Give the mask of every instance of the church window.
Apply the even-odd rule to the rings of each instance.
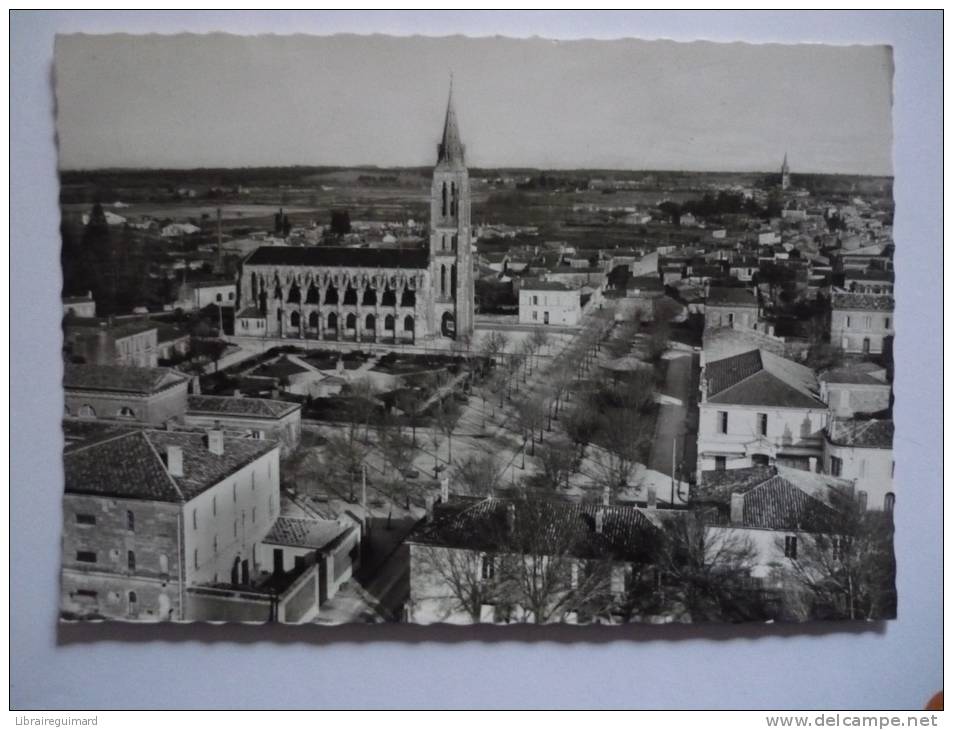
[[[346,322],[345,327],[347,329],[354,329],[356,326],[356,317],[354,313],[349,313],[346,318]]]
[[[447,185],[445,181],[442,186],[442,199],[441,216],[447,217],[448,197]]]
[[[336,331],[337,329],[338,318],[336,313],[333,312],[328,315],[327,326],[328,330]]]
[[[404,320],[404,330],[410,332],[414,332],[414,319],[411,315],[407,315]]]
[[[394,331],[395,321],[393,315],[386,315],[384,322],[384,327],[385,331]]]
[[[308,323],[309,329],[318,329],[319,325],[319,316],[317,312],[313,312],[309,316]]]
[[[445,265],[441,265],[440,278],[440,292],[441,296],[446,296],[446,277],[447,273]]]
[[[291,315],[290,319],[292,328],[296,328],[300,327],[301,318],[299,312],[295,311]]]

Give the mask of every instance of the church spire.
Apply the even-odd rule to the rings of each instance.
[[[438,147],[438,164],[463,167],[465,147],[461,142],[453,102],[453,78],[451,73],[450,85],[442,139]]]

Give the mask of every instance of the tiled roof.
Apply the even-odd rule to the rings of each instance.
[[[893,444],[894,424],[892,420],[873,419],[869,420],[849,419],[835,419],[829,423],[827,430],[827,436],[830,442],[836,445],[865,448],[891,449]]]
[[[133,431],[138,430],[142,427],[131,425],[124,425],[100,421],[89,421],[68,419],[61,422],[64,436],[64,452],[66,452],[112,438]]]
[[[893,296],[845,292],[834,292],[832,299],[832,309],[839,310],[884,311],[890,312],[894,311],[894,300]]]
[[[324,547],[333,541],[343,532],[355,529],[353,525],[344,525],[334,520],[319,520],[296,518],[282,516],[277,519],[263,542],[294,547],[300,547],[318,550]]]
[[[301,408],[300,404],[278,400],[257,398],[218,396],[192,395],[188,397],[188,413],[192,414],[253,417],[259,418],[278,419],[292,412]]]
[[[236,316],[236,318],[264,318],[264,313],[257,307],[251,306],[253,307],[247,307],[241,310]]]
[[[561,282],[537,280],[525,279],[521,284],[521,290],[530,291],[575,291],[575,289],[567,284]]]
[[[854,271],[845,274],[845,280],[850,281],[854,280],[859,281],[873,281],[894,282],[894,273],[892,272],[871,269],[864,271]]]
[[[883,368],[870,363],[871,367],[866,367],[862,365],[840,367],[827,370],[819,375],[819,380],[829,383],[842,384],[875,385],[884,386],[888,385],[884,379],[875,377],[872,372],[883,372]]]
[[[828,407],[818,397],[817,381],[811,369],[763,350],[752,351],[708,363],[705,369],[705,376],[708,381],[707,401],[718,404],[785,407],[796,408],[824,408]]]
[[[136,431],[68,451],[64,456],[66,493],[173,502],[187,501],[220,482],[243,467],[279,446],[276,442],[253,439],[224,438],[224,454],[219,456],[209,452],[205,434],[192,432]],[[184,477],[172,477],[166,468],[164,457],[168,446],[182,447]]]
[[[757,298],[751,290],[745,288],[733,287],[711,287],[708,293],[706,304],[714,306],[741,306],[758,307]]]
[[[276,361],[263,365],[256,369],[252,374],[257,376],[278,378],[308,372],[307,368],[301,366],[291,360],[287,356],[283,356]]]
[[[779,530],[823,530],[831,524],[836,514],[824,492],[807,488],[796,478],[788,478],[797,470],[789,469],[782,473],[773,467],[757,467],[716,472],[704,471],[697,498],[699,502],[713,504],[718,508],[716,522],[726,525],[732,524],[730,518],[731,494],[743,495],[742,520],[735,525],[745,528]],[[815,477],[809,472],[802,472],[808,477]]]
[[[261,246],[244,261],[249,265],[272,265],[326,267],[345,267],[395,269],[426,269],[429,263],[429,251],[423,248],[405,249],[391,249],[335,247]]]
[[[87,364],[65,364],[63,387],[68,390],[97,390],[136,393],[149,395],[187,381],[188,377],[170,368],[156,368]]]
[[[127,337],[157,329],[157,323],[146,320],[130,320],[110,323],[108,319],[100,318],[92,318],[70,317],[65,321],[64,326],[67,332],[75,331],[84,335],[95,333],[102,331],[115,338]]]
[[[414,530],[408,540],[415,543],[455,548],[491,551],[514,551],[545,555],[572,555],[581,558],[611,555],[617,559],[640,560],[651,552],[657,528],[638,507],[615,505],[606,507],[596,504],[552,500],[454,497],[447,505],[437,505],[432,521]],[[597,514],[602,509],[602,533],[597,532]]]

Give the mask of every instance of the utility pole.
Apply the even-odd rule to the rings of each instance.
[[[673,438],[672,455],[672,471],[670,504],[674,506],[674,502],[676,487],[676,462],[677,435]]]

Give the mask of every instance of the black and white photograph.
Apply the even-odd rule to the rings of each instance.
[[[258,624],[649,624],[883,622],[897,617],[894,518],[912,494],[894,479],[894,342],[893,51],[890,46],[354,35],[211,35],[62,34],[56,37],[53,75],[62,242],[63,501],[58,615],[61,622],[226,622]]]

